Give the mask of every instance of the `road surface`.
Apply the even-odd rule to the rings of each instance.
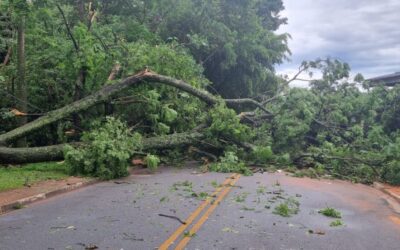
[[[271,249],[321,249],[400,250],[400,217],[398,204],[379,191],[367,186],[340,181],[301,179],[287,176],[283,173],[263,173],[248,177],[229,174],[208,173],[200,174],[194,169],[178,169],[166,168],[155,174],[149,175],[134,175],[122,180],[101,183],[33,204],[28,207],[0,216],[0,250],[105,249],[125,250],[136,249]],[[299,201],[299,212],[289,217],[283,217],[273,213],[275,207],[289,199]],[[343,226],[331,227],[330,223],[336,219],[326,217],[317,211],[327,207],[332,207],[341,212]]]

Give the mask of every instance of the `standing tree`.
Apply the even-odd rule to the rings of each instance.
[[[26,17],[28,13],[29,8],[28,3],[24,0],[16,0],[12,1],[14,10],[17,17],[17,67],[16,88],[16,92],[17,102],[16,106],[17,110],[24,114],[28,113],[28,105],[27,107],[28,99],[28,93],[26,79],[26,71],[25,48],[25,37],[26,21]],[[18,119],[18,125],[21,126],[27,123],[27,116],[21,115]],[[16,143],[19,147],[26,146],[26,138],[20,138]]]

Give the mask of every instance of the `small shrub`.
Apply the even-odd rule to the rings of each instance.
[[[153,170],[153,171],[157,169],[160,162],[160,160],[157,156],[149,154],[145,157],[145,163],[149,169]]]
[[[389,183],[393,185],[400,185],[400,161],[393,161],[386,166],[385,166],[382,172],[382,179]]]
[[[337,218],[342,218],[341,213],[335,209],[330,207],[329,207],[319,210],[319,214],[320,213],[328,217]]]
[[[238,158],[234,152],[229,151],[224,153],[226,154],[222,157],[220,157],[220,162],[211,164],[210,166],[210,170],[216,172],[230,173],[234,172],[235,173],[240,173],[247,176],[252,175],[251,171],[243,162],[239,162]]]
[[[71,174],[79,174],[97,177],[105,180],[127,176],[128,174],[127,168],[129,164],[128,161],[133,150],[140,148],[141,135],[137,134],[132,134],[125,124],[119,120],[108,116],[104,124],[96,124],[97,128],[89,132],[84,133],[82,137],[82,141],[84,145],[78,148],[74,148],[71,146],[66,146],[64,154],[66,163],[70,170]]]

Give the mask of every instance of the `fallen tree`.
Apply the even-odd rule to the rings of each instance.
[[[248,98],[242,99],[229,99],[223,100],[203,90],[197,89],[184,81],[157,74],[148,70],[144,70],[117,83],[110,85],[104,87],[95,93],[61,108],[49,112],[43,116],[33,121],[4,134],[0,135],[0,145],[6,145],[37,130],[71,115],[87,109],[95,105],[108,100],[118,93],[128,88],[143,82],[150,83],[161,83],[173,87],[190,94],[210,105],[216,104],[222,100],[231,107],[239,105],[249,105],[258,108],[264,112],[266,117],[272,117],[272,114],[256,101]],[[4,146],[0,147],[0,162],[5,163],[22,163],[46,161],[62,160],[64,148],[67,144],[60,144],[40,147],[14,148]],[[162,149],[194,144],[205,136],[200,131],[196,131],[146,138],[143,139],[143,151]],[[245,148],[251,148],[249,145],[236,142],[233,143]],[[81,146],[83,143],[75,142],[68,145]],[[251,116],[255,116],[255,112],[251,112]],[[243,118],[244,112],[238,117]]]
[[[14,148],[6,147],[0,147],[0,162],[5,163],[19,163],[17,164],[25,163],[62,160],[64,157],[63,152],[66,145],[70,145],[78,147],[81,146],[85,146],[81,143],[72,143],[68,144],[62,144],[39,147]],[[143,138],[142,143],[142,151],[172,148],[179,146],[184,146],[194,144],[205,137],[201,132],[191,131],[193,132],[177,133],[169,135],[159,136],[147,138]]]
[[[226,100],[220,99],[205,91],[193,87],[189,84],[181,80],[175,79],[170,77],[157,74],[146,69],[138,74],[129,77],[117,83],[111,85],[107,85],[93,94],[56,110],[50,111],[45,115],[35,120],[15,129],[1,135],[0,136],[0,145],[4,146],[37,130],[47,125],[51,124],[71,115],[87,109],[95,105],[106,101],[121,91],[138,84],[142,82],[159,83],[167,85],[188,93],[200,99],[209,105],[213,105],[222,100],[226,102],[227,106],[246,105],[250,105],[260,109],[267,114],[272,115],[269,111],[264,108],[262,104],[252,99],[228,99]]]

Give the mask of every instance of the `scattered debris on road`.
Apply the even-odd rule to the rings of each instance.
[[[174,219],[180,222],[181,224],[186,225],[186,222],[183,221],[179,218],[175,216],[168,215],[162,214],[158,214],[159,216],[169,218]]]

